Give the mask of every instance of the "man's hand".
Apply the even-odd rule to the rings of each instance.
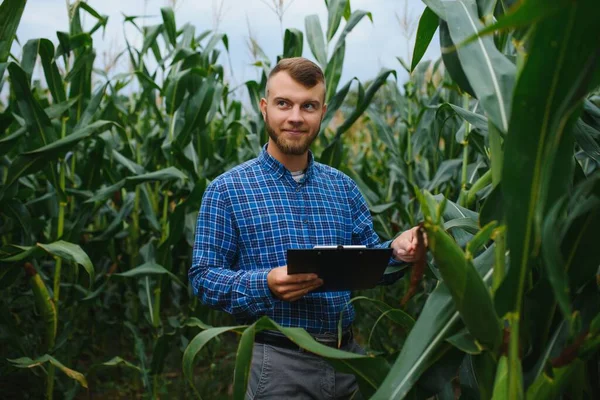
[[[425,251],[419,253],[418,248],[419,245],[418,240],[418,232],[419,226],[417,226],[405,231],[392,242],[391,247],[393,250],[393,255],[396,260],[408,262],[414,262],[418,260],[421,254],[425,255]],[[423,231],[423,237],[424,241],[423,246],[427,247],[427,236]]]
[[[287,266],[283,266],[272,269],[268,274],[267,279],[268,287],[277,298],[286,301],[296,301],[324,283],[316,274],[298,274],[288,275],[287,270]]]

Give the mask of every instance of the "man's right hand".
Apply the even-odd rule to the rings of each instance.
[[[287,270],[287,266],[283,266],[272,269],[268,274],[267,279],[268,287],[277,298],[286,301],[296,301],[323,284],[323,280],[319,278],[316,274],[311,273],[307,274],[298,274],[288,275]]]

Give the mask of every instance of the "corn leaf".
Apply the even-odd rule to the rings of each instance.
[[[326,38],[329,43],[337,31],[341,21],[343,15],[346,8],[349,4],[349,0],[330,0],[328,4],[328,26]]]
[[[446,282],[441,282],[429,296],[420,315],[406,340],[400,353],[389,373],[372,398],[377,400],[404,399],[422,374],[437,357],[440,347],[460,323],[460,314],[456,309],[450,292]],[[494,247],[492,246],[474,260],[475,267],[486,283],[491,283]]]
[[[53,365],[64,373],[70,378],[77,381],[82,387],[87,388],[87,381],[84,375],[72,369],[68,368],[61,363],[53,357],[47,354],[46,354],[34,360],[28,357],[24,357],[16,359],[12,359],[8,360],[12,365],[18,368],[33,368],[44,364],[49,363]]]
[[[512,311],[519,312],[521,292],[530,263],[534,243],[538,242],[541,232],[540,224],[551,205],[570,188],[572,165],[571,151],[573,144],[572,128],[581,109],[582,94],[590,80],[593,66],[598,62],[597,44],[600,40],[600,32],[589,33],[600,15],[600,11],[589,0],[571,4],[567,12],[541,22],[535,32],[527,62],[519,77],[514,96],[516,104],[529,104],[529,107],[515,107],[510,125],[511,129],[505,143],[505,162],[503,168],[503,176],[520,178],[505,180],[502,185],[509,234],[508,243],[511,254],[511,267],[505,280],[498,292],[501,313]],[[531,91],[531,87],[539,87],[544,90]],[[581,65],[589,67],[581,70]]]
[[[410,72],[414,71],[414,70],[426,51],[439,25],[439,17],[428,7],[426,7],[419,21],[411,65]]]
[[[301,57],[303,52],[303,33],[299,30],[292,28],[288,28],[285,32],[284,37],[284,41],[283,54],[281,58]]]
[[[345,38],[362,19],[366,16],[373,22],[372,14],[369,12],[361,10],[357,10],[352,13],[343,30],[339,37],[335,47],[334,48],[333,53],[335,53],[339,47],[345,45]]]
[[[511,98],[517,68],[501,53],[497,50],[492,39],[487,37],[483,38],[479,37],[474,43],[458,48],[458,56],[463,70],[488,117],[502,132],[507,133],[510,116]],[[474,0],[454,0],[444,2],[447,23],[453,43],[460,42],[470,35],[477,33],[482,27],[477,14],[477,6]],[[442,49],[444,53],[453,49]]]
[[[88,255],[83,251],[79,245],[72,243],[60,240],[55,242],[47,244],[37,243],[37,246],[49,253],[55,256],[80,265],[88,272],[90,288],[94,280],[95,273],[93,265]]]
[[[475,93],[464,71],[456,51],[442,51],[442,59],[452,79],[459,87],[462,91],[466,92],[472,96],[476,97]],[[440,21],[439,29],[440,45],[441,49],[450,49],[454,48],[454,43],[452,40],[448,26],[447,21]]]
[[[25,120],[28,131],[32,135],[39,136],[43,144],[49,144],[57,140],[57,135],[51,122],[40,105],[34,97],[29,86],[26,73],[21,67],[14,63],[9,63],[8,68],[11,78],[12,87],[15,92],[18,107],[21,117]]]
[[[208,329],[201,332],[190,342],[184,353],[183,360],[183,372],[189,383],[193,386],[193,372],[194,361],[197,355],[207,343],[215,337],[227,331],[239,331],[243,329],[249,331],[240,343],[237,354],[242,356],[241,361],[236,363],[234,394],[234,399],[243,399],[245,394],[247,378],[249,369],[255,333],[267,329],[276,330],[282,333],[299,346],[309,351],[325,358],[336,367],[346,372],[355,374],[363,393],[368,394],[375,390],[387,372],[389,367],[384,359],[377,357],[372,357],[344,351],[324,345],[316,341],[304,330],[300,328],[288,328],[282,327],[266,317],[263,317],[250,326],[241,326],[223,327]]]
[[[312,53],[319,64],[324,68],[327,64],[327,49],[323,35],[323,33],[318,15],[315,14],[305,17],[305,28],[308,42]]]
[[[0,90],[2,87],[4,74],[6,67],[6,63],[8,59],[13,40],[15,38],[16,32],[22,16],[26,2],[26,0],[4,0],[0,6]]]
[[[149,262],[144,264],[122,273],[118,273],[114,274],[115,276],[128,277],[141,277],[151,275],[162,275],[166,274],[178,284],[183,287],[187,286],[179,279],[179,278],[169,271],[160,265],[153,262]]]
[[[336,46],[336,50],[333,52],[331,57],[326,67],[324,72],[326,83],[326,104],[336,93],[337,87],[339,83],[341,77],[343,65],[345,54],[345,41],[340,46]]]
[[[175,19],[175,15],[173,10],[170,6],[161,8],[161,13],[163,20],[163,25],[169,42],[173,47],[177,47],[177,35]]]
[[[450,103],[442,103],[438,108],[438,112],[445,110],[450,110],[465,121],[470,123],[473,127],[478,129],[483,135],[487,134],[488,130],[488,121],[485,116],[468,110]]]

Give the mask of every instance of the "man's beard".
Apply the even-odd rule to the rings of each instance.
[[[320,131],[320,123],[317,130],[309,137],[308,134],[304,134],[302,139],[295,141],[286,140],[281,132],[278,136],[269,123],[268,114],[266,114],[265,119],[266,129],[270,137],[281,152],[287,155],[304,155],[308,150]]]

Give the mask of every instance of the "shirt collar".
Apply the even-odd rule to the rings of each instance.
[[[268,143],[264,145],[258,158],[259,162],[268,169],[272,171],[278,178],[280,178],[289,172],[283,164],[282,164],[271,155],[267,151]],[[304,181],[308,180],[313,175],[315,167],[313,154],[309,149],[308,154],[308,163],[307,168],[305,174]]]

